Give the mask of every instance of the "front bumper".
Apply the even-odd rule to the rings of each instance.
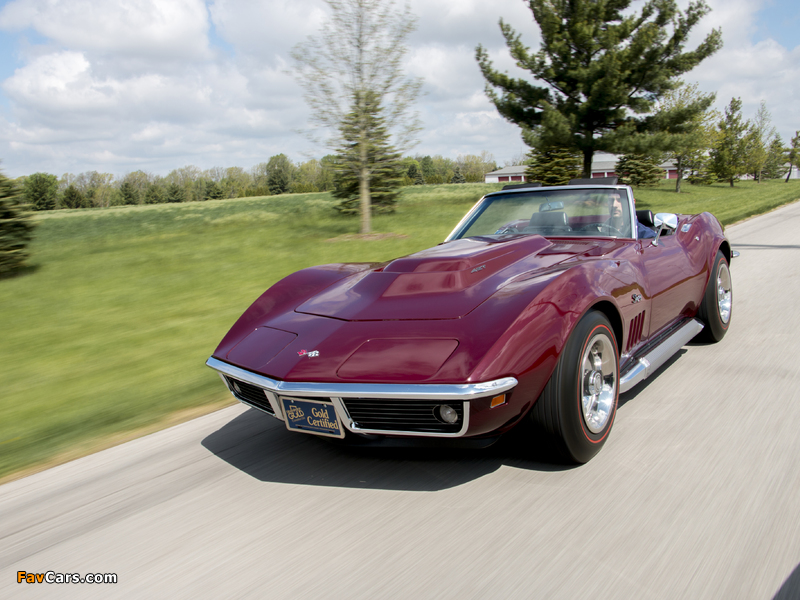
[[[243,403],[267,413],[281,420],[286,420],[279,397],[324,399],[330,401],[338,417],[348,431],[357,434],[394,435],[400,436],[453,438],[465,436],[469,428],[470,414],[470,401],[500,395],[514,388],[518,382],[513,376],[476,384],[395,384],[288,382],[275,380],[210,357],[205,364],[217,371],[232,394]],[[455,404],[461,419],[455,424],[437,424],[433,414],[433,407],[443,403]],[[259,396],[262,391],[265,399]],[[245,386],[237,385],[243,381]]]

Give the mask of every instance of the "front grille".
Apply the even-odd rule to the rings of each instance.
[[[358,398],[343,398],[342,400],[351,418],[359,429],[387,431],[397,431],[423,433],[456,433],[460,431],[464,423],[464,401],[418,400],[401,400]],[[436,408],[442,404],[446,404],[454,409],[459,417],[454,424],[444,423],[438,419],[435,413]]]
[[[234,396],[238,399],[275,417],[274,411],[265,394],[264,390],[251,384],[226,376],[224,376]]]

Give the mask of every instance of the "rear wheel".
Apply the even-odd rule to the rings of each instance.
[[[722,252],[718,251],[716,255],[713,268],[697,316],[704,323],[705,327],[698,337],[703,341],[718,342],[726,335],[730,322],[732,313],[732,282],[728,263]]]
[[[618,404],[619,386],[619,357],[614,333],[607,318],[600,312],[592,311],[583,317],[573,331],[564,347],[553,374],[531,412],[531,417],[540,430],[550,437],[552,442],[565,459],[573,462],[584,463],[591,459],[602,447],[612,426]]]

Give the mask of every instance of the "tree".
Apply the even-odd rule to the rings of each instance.
[[[656,186],[663,179],[665,174],[663,169],[658,166],[659,160],[655,157],[644,155],[628,154],[622,156],[618,161],[615,167],[615,171],[619,178],[619,183],[640,187]]]
[[[25,180],[24,187],[24,193],[26,201],[34,210],[38,211],[55,209],[58,186],[58,180],[56,176],[48,173],[34,173]]]
[[[267,169],[268,173],[267,180],[268,187],[271,194],[276,195],[288,192],[292,179],[293,172],[296,168],[285,154],[279,154],[270,158],[267,164]]]
[[[427,182],[432,183],[431,178],[436,177],[436,171],[433,160],[430,156],[425,156],[418,159],[423,178]]]
[[[455,170],[450,182],[454,184],[459,184],[466,183],[466,179],[462,173],[459,166],[455,166]]]
[[[796,131],[795,135],[791,141],[791,147],[787,155],[787,159],[789,163],[789,170],[786,176],[785,182],[788,182],[791,176],[793,166],[800,166],[800,131]]]
[[[756,181],[760,183],[769,157],[769,149],[772,142],[777,135],[777,130],[771,126],[771,116],[766,107],[766,103],[763,99],[755,116],[751,122],[745,137],[745,159],[747,172],[751,174]]]
[[[787,159],[787,155],[790,150],[784,146],[780,135],[776,134],[770,143],[767,153],[767,159],[763,171],[764,176],[768,179],[777,179],[782,177],[785,171]]]
[[[207,180],[205,183],[204,200],[218,200],[224,198],[224,193],[222,188],[218,182],[213,180]]]
[[[483,183],[485,180],[485,174],[493,171],[497,169],[496,163],[492,154],[486,151],[482,151],[480,155],[458,155],[456,162],[461,170],[466,182],[477,183]]]
[[[568,184],[570,180],[581,176],[581,159],[579,155],[571,151],[561,148],[554,148],[533,148],[528,155],[528,166],[525,173],[527,181],[537,181],[545,185],[563,185]]]
[[[746,149],[747,149],[745,136],[749,123],[743,120],[741,112],[742,102],[737,98],[732,98],[731,102],[724,112],[724,117],[717,125],[719,136],[717,142],[711,152],[710,168],[720,181],[729,181],[731,188],[741,174],[746,173]]]
[[[34,224],[30,218],[30,213],[21,206],[19,190],[13,182],[0,173],[0,276],[6,275],[14,271],[23,265],[28,256],[27,246],[33,236]]]
[[[139,199],[138,192],[131,182],[127,181],[123,181],[119,190],[122,204],[127,205],[135,205],[139,204]]]
[[[668,115],[663,113],[658,124],[651,114],[657,99],[677,86],[676,78],[690,70],[722,46],[721,32],[714,29],[694,51],[682,52],[691,30],[709,10],[704,0],[693,0],[684,14],[678,9],[675,0],[651,0],[645,4],[640,14],[628,12],[632,0],[530,0],[530,8],[542,34],[541,49],[534,54],[523,44],[520,35],[501,19],[500,27],[512,56],[518,65],[548,87],[537,86],[494,69],[487,50],[478,45],[476,57],[487,84],[486,92],[502,116],[526,130],[536,131],[546,146],[561,147],[583,154],[583,177],[590,177],[593,152],[650,151],[661,149],[666,140],[665,135],[651,136],[656,127],[677,125],[705,109],[699,104]]]
[[[158,182],[153,182],[148,187],[145,193],[144,200],[146,204],[157,204],[166,202],[166,197],[164,189]]]
[[[87,200],[77,187],[73,184],[70,184],[64,191],[62,198],[62,206],[65,208],[83,208],[87,206]]]
[[[673,126],[666,144],[667,150],[664,158],[675,163],[677,174],[675,192],[680,194],[684,171],[690,170],[696,181],[699,172],[704,170],[708,151],[713,145],[716,139],[716,130],[715,123],[719,118],[719,113],[709,108],[715,98],[715,94],[704,94],[699,91],[697,84],[688,85],[681,83],[676,89],[666,92],[659,103],[655,120],[660,121],[662,114],[666,114],[667,127],[674,112],[697,106],[707,105],[703,112],[693,112],[690,117],[681,123]]]
[[[186,195],[187,197],[186,189],[177,182],[173,182],[168,184],[166,190],[166,201],[169,203],[181,203],[186,201]]]
[[[371,192],[373,188],[373,175],[386,170],[386,165],[373,165],[366,160],[376,142],[387,147],[389,154],[405,151],[414,145],[414,136],[420,127],[418,118],[410,109],[420,90],[421,80],[406,77],[402,70],[402,61],[406,52],[405,39],[415,28],[416,21],[407,4],[403,10],[396,10],[394,0],[325,0],[331,10],[330,18],[324,23],[320,35],[296,46],[292,52],[298,81],[305,90],[305,98],[312,112],[311,122],[314,126],[325,129],[330,134],[324,143],[336,152],[348,147],[348,160],[352,161],[354,143],[361,166],[358,173],[361,222],[361,233],[368,233],[371,229]],[[374,106],[380,106],[386,130],[393,132],[393,140],[376,140],[369,137],[374,117]],[[377,185],[384,187],[394,177],[383,177]]]
[[[336,186],[332,196],[344,200],[335,208],[345,214],[361,214],[363,234],[364,213],[386,213],[393,212],[405,170],[400,160],[400,155],[391,147],[385,121],[377,95],[366,91],[364,100],[358,92],[353,99],[353,110],[343,122],[341,136],[343,142],[334,166]],[[368,206],[363,205],[365,193],[369,200]]]
[[[406,174],[409,179],[413,182],[413,185],[421,185],[425,183],[422,173],[421,169],[413,162],[408,168]]]

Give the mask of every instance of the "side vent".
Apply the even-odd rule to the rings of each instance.
[[[643,311],[633,319],[630,324],[627,347],[625,351],[629,351],[641,341],[645,314],[645,311]]]

